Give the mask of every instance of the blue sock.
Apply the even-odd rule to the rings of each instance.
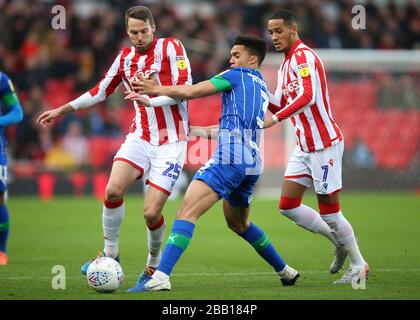
[[[191,240],[194,231],[195,225],[191,222],[184,220],[175,220],[169,237],[163,252],[160,263],[157,269],[158,270],[168,275],[169,276],[171,274],[172,270],[182,254],[187,248]]]
[[[6,206],[4,204],[0,206],[0,251],[2,252],[6,252],[6,246],[9,233],[9,214]]]
[[[286,265],[284,261],[274,248],[270,242],[268,237],[265,232],[260,229],[255,225],[251,223],[248,228],[241,236],[253,246],[260,256],[266,260],[275,270],[277,272],[283,270]]]

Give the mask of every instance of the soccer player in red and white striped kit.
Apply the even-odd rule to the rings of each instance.
[[[145,278],[153,273],[160,260],[162,244],[166,225],[162,213],[163,208],[183,167],[186,154],[188,129],[187,102],[175,100],[168,97],[151,98],[152,105],[166,107],[147,108],[134,101],[135,116],[131,124],[129,133],[114,158],[113,164],[106,190],[102,214],[103,228],[105,243],[103,254],[119,261],[118,237],[124,214],[124,194],[137,179],[144,178],[149,187],[145,196],[143,212],[147,227],[149,253],[145,269],[141,276]],[[183,85],[192,83],[190,65],[184,48],[179,40],[172,38],[159,38],[154,37],[155,27],[154,19],[148,7],[136,6],[128,9],[125,14],[126,30],[132,45],[121,50],[101,81],[95,87],[74,100],[58,108],[44,112],[38,119],[38,124],[44,126],[61,115],[91,106],[104,100],[110,95],[123,83],[127,91],[132,90],[130,81],[136,74],[140,73],[147,77],[151,76],[162,85]],[[82,273],[86,273],[90,261],[82,266]]]
[[[278,81],[275,94],[270,96],[270,104],[269,109],[273,114],[272,119],[266,120],[265,127],[271,127],[276,123],[290,118],[294,126],[297,139],[297,145],[287,165],[279,206],[281,213],[292,220],[298,225],[312,232],[321,234],[330,240],[336,247],[334,260],[329,268],[331,273],[337,273],[343,266],[348,255],[350,259],[350,267],[335,284],[348,283],[366,278],[370,268],[360,253],[358,244],[351,225],[340,210],[339,193],[342,187],[342,159],[344,148],[343,136],[332,115],[324,66],[314,51],[307,46],[299,39],[296,15],[290,10],[283,9],[276,12],[268,19],[268,30],[276,50],[285,54],[278,73]],[[313,184],[317,195],[319,210],[320,215],[313,209],[301,203],[305,191]]]

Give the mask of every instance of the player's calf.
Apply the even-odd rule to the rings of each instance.
[[[324,236],[329,240],[337,247],[339,245],[335,239],[332,228],[331,230],[328,225],[320,216],[315,210],[305,205],[301,204],[301,198],[293,198],[282,196],[280,200],[279,207],[280,212],[285,216],[293,221],[298,225],[303,228],[314,233],[318,233]]]
[[[124,200],[121,198],[118,202],[108,200],[107,198],[104,202],[102,217],[103,226],[104,242],[104,251],[107,257],[115,258],[119,255],[118,242],[120,229],[124,215],[125,211],[124,206]]]
[[[164,241],[165,232],[166,228],[166,224],[163,215],[160,215],[159,220],[153,224],[149,224],[146,220],[148,239],[148,256],[145,270],[143,273],[143,278],[147,275],[152,275],[148,271],[156,268],[160,261],[161,257],[161,248]]]
[[[226,220],[228,228],[240,236],[246,231],[248,227],[246,223],[246,221],[236,221],[232,219],[228,219],[228,217]]]

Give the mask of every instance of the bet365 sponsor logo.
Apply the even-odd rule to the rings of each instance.
[[[299,84],[297,80],[293,80],[295,81],[290,82],[282,87],[283,95],[287,96],[288,95],[293,92],[299,90]]]

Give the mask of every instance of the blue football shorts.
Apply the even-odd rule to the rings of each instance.
[[[255,166],[260,166],[259,161],[249,149],[241,146],[240,152],[234,152],[233,145],[223,145],[218,147],[212,156],[196,173],[193,179],[203,181],[215,191],[219,197],[227,200],[230,205],[234,207],[249,207],[252,200],[254,189],[260,175],[261,170],[255,170]],[[230,154],[231,157],[226,161],[226,154]]]

